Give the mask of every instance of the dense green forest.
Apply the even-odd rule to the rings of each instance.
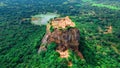
[[[69,0],[0,0],[0,68],[120,68],[120,0]],[[79,49],[82,53],[84,57],[84,59],[80,59],[73,51],[69,50],[71,56],[67,59],[63,58],[63,59],[59,57],[59,54],[55,51],[56,45],[57,44],[53,43],[49,44],[48,49],[47,51],[43,52],[40,54],[38,54],[38,49],[41,43],[41,39],[42,39],[46,31],[46,26],[44,25],[40,25],[42,26],[31,24],[31,20],[22,20],[25,18],[31,18],[31,16],[38,14],[45,14],[49,12],[50,13],[56,13],[60,15],[60,17],[70,16],[70,17],[74,23],[75,22],[76,26],[80,31],[80,45]],[[67,66],[68,60],[72,61],[73,62],[73,66],[71,67]],[[110,30],[111,32],[108,31],[110,27],[113,28]]]

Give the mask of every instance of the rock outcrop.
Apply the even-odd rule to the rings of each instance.
[[[108,34],[112,33],[112,26],[108,26],[110,27],[106,27],[106,32],[105,30],[104,34]]]
[[[80,55],[80,58],[84,58],[83,57],[81,53],[78,49],[78,47],[80,44],[79,45],[80,37],[80,33],[78,29],[76,27],[75,29],[75,24],[71,21],[69,17],[68,16],[64,18],[57,18],[53,20],[47,25],[46,32],[45,36],[43,37],[41,46],[39,50],[39,52],[42,50],[46,50],[45,46],[47,45],[45,44],[48,44],[52,42],[54,42],[58,45],[56,49],[56,50],[60,55],[61,58],[67,58],[69,56],[68,49],[70,49],[74,51],[78,54],[79,57]],[[50,27],[54,27],[53,28],[54,31],[52,32],[50,31]],[[72,28],[67,28],[67,27],[71,27]],[[65,29],[66,28],[68,29]]]

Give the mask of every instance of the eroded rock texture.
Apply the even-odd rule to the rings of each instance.
[[[48,38],[48,43],[52,42],[56,42],[58,45],[57,50],[64,51],[69,48],[73,49],[74,50],[78,50],[79,41],[80,37],[79,30],[75,28],[69,28],[71,29],[63,30],[55,29],[54,32],[52,32],[50,36]]]

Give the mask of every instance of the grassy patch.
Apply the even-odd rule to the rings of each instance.
[[[115,6],[108,5],[100,4],[94,4],[96,3],[92,4],[92,6],[101,7],[110,8],[108,9],[116,10],[120,10],[120,8],[119,8]]]
[[[89,2],[93,0],[91,0],[81,0],[84,2]]]

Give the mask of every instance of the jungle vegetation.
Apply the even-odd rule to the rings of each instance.
[[[68,0],[0,0],[0,68],[116,68],[120,68],[120,0]],[[38,14],[45,14],[49,12],[52,13],[56,13],[60,15],[62,17],[66,16],[70,16],[70,17],[74,23],[75,22],[76,26],[80,31],[80,37],[81,37],[79,50],[82,52],[85,59],[81,60],[73,51],[69,50],[71,56],[67,59],[63,58],[63,59],[59,57],[59,55],[55,50],[55,49],[57,45],[54,43],[49,44],[48,49],[48,50],[44,52],[44,51],[40,54],[37,53],[39,47],[41,43],[41,39],[42,39],[46,31],[46,26],[44,25],[40,25],[42,26],[31,24],[31,20],[23,20],[26,18],[31,18],[31,16]],[[112,26],[112,33],[105,33],[108,29],[109,26]],[[73,66],[71,67],[67,66],[68,60],[72,61],[73,62]]]

